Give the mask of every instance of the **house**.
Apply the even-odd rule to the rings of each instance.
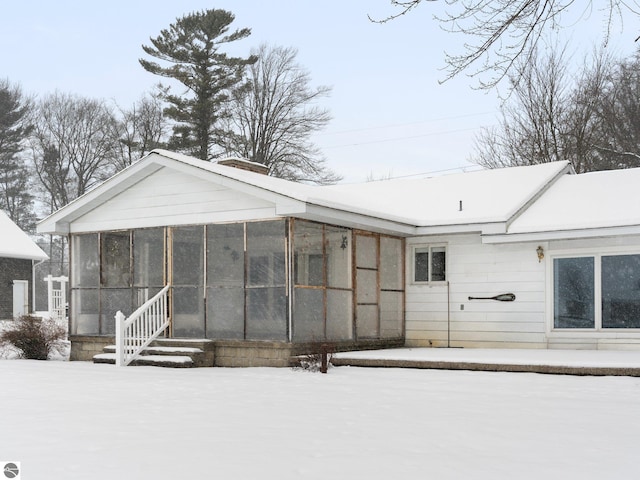
[[[33,311],[33,296],[34,278],[33,271],[35,262],[46,260],[48,256],[9,218],[5,212],[0,210],[0,320],[12,320],[22,315],[28,314]]]
[[[277,179],[251,170],[251,163],[236,159],[213,163],[157,149],[139,161],[39,223],[38,232],[69,236],[71,271],[70,337],[73,359],[89,359],[114,339],[117,311],[128,315],[162,291],[167,292],[168,337],[211,341],[215,346],[215,365],[285,365],[289,355],[303,352],[325,342],[341,350],[401,346],[516,348],[640,348],[640,199],[634,191],[640,180],[640,169],[576,175],[567,162],[481,171],[423,179],[398,179],[354,185],[313,186]]]

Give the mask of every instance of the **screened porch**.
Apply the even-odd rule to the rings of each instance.
[[[113,336],[115,331],[115,315],[118,310],[127,315],[169,284],[170,337],[219,340],[262,340],[299,343],[308,342],[353,342],[402,338],[404,333],[404,240],[400,238],[296,219],[285,219],[217,224],[164,227],[71,234],[71,288],[70,335]]]

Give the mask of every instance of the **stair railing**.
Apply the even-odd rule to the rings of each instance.
[[[116,366],[126,366],[139,356],[143,349],[162,334],[166,330],[170,323],[168,312],[168,291],[171,286],[167,285],[162,290],[132,313],[128,318],[119,310],[115,316],[116,328]]]

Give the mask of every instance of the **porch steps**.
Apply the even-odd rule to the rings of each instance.
[[[205,352],[201,348],[178,345],[174,346],[158,345],[155,343],[143,350],[140,357],[133,361],[130,365],[138,366],[143,365],[176,368],[188,368],[204,366],[208,366]],[[116,355],[115,352],[115,345],[109,345],[104,348],[104,353],[93,356],[93,363],[98,363],[115,364]]]

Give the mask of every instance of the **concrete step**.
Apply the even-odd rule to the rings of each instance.
[[[140,356],[129,365],[148,365],[174,367],[175,368],[213,366],[214,353],[213,342],[205,340],[180,340],[165,339],[154,342],[143,350]],[[109,345],[104,347],[102,354],[95,355],[93,358],[94,363],[104,363],[115,364],[115,345]],[[206,352],[200,346],[207,348]]]
[[[129,364],[133,366],[154,366],[174,368],[192,368],[197,366],[194,361],[190,356],[180,355],[155,355],[150,354],[146,355],[142,355]],[[110,364],[115,364],[116,357],[115,353],[104,353],[93,356],[93,363]]]

